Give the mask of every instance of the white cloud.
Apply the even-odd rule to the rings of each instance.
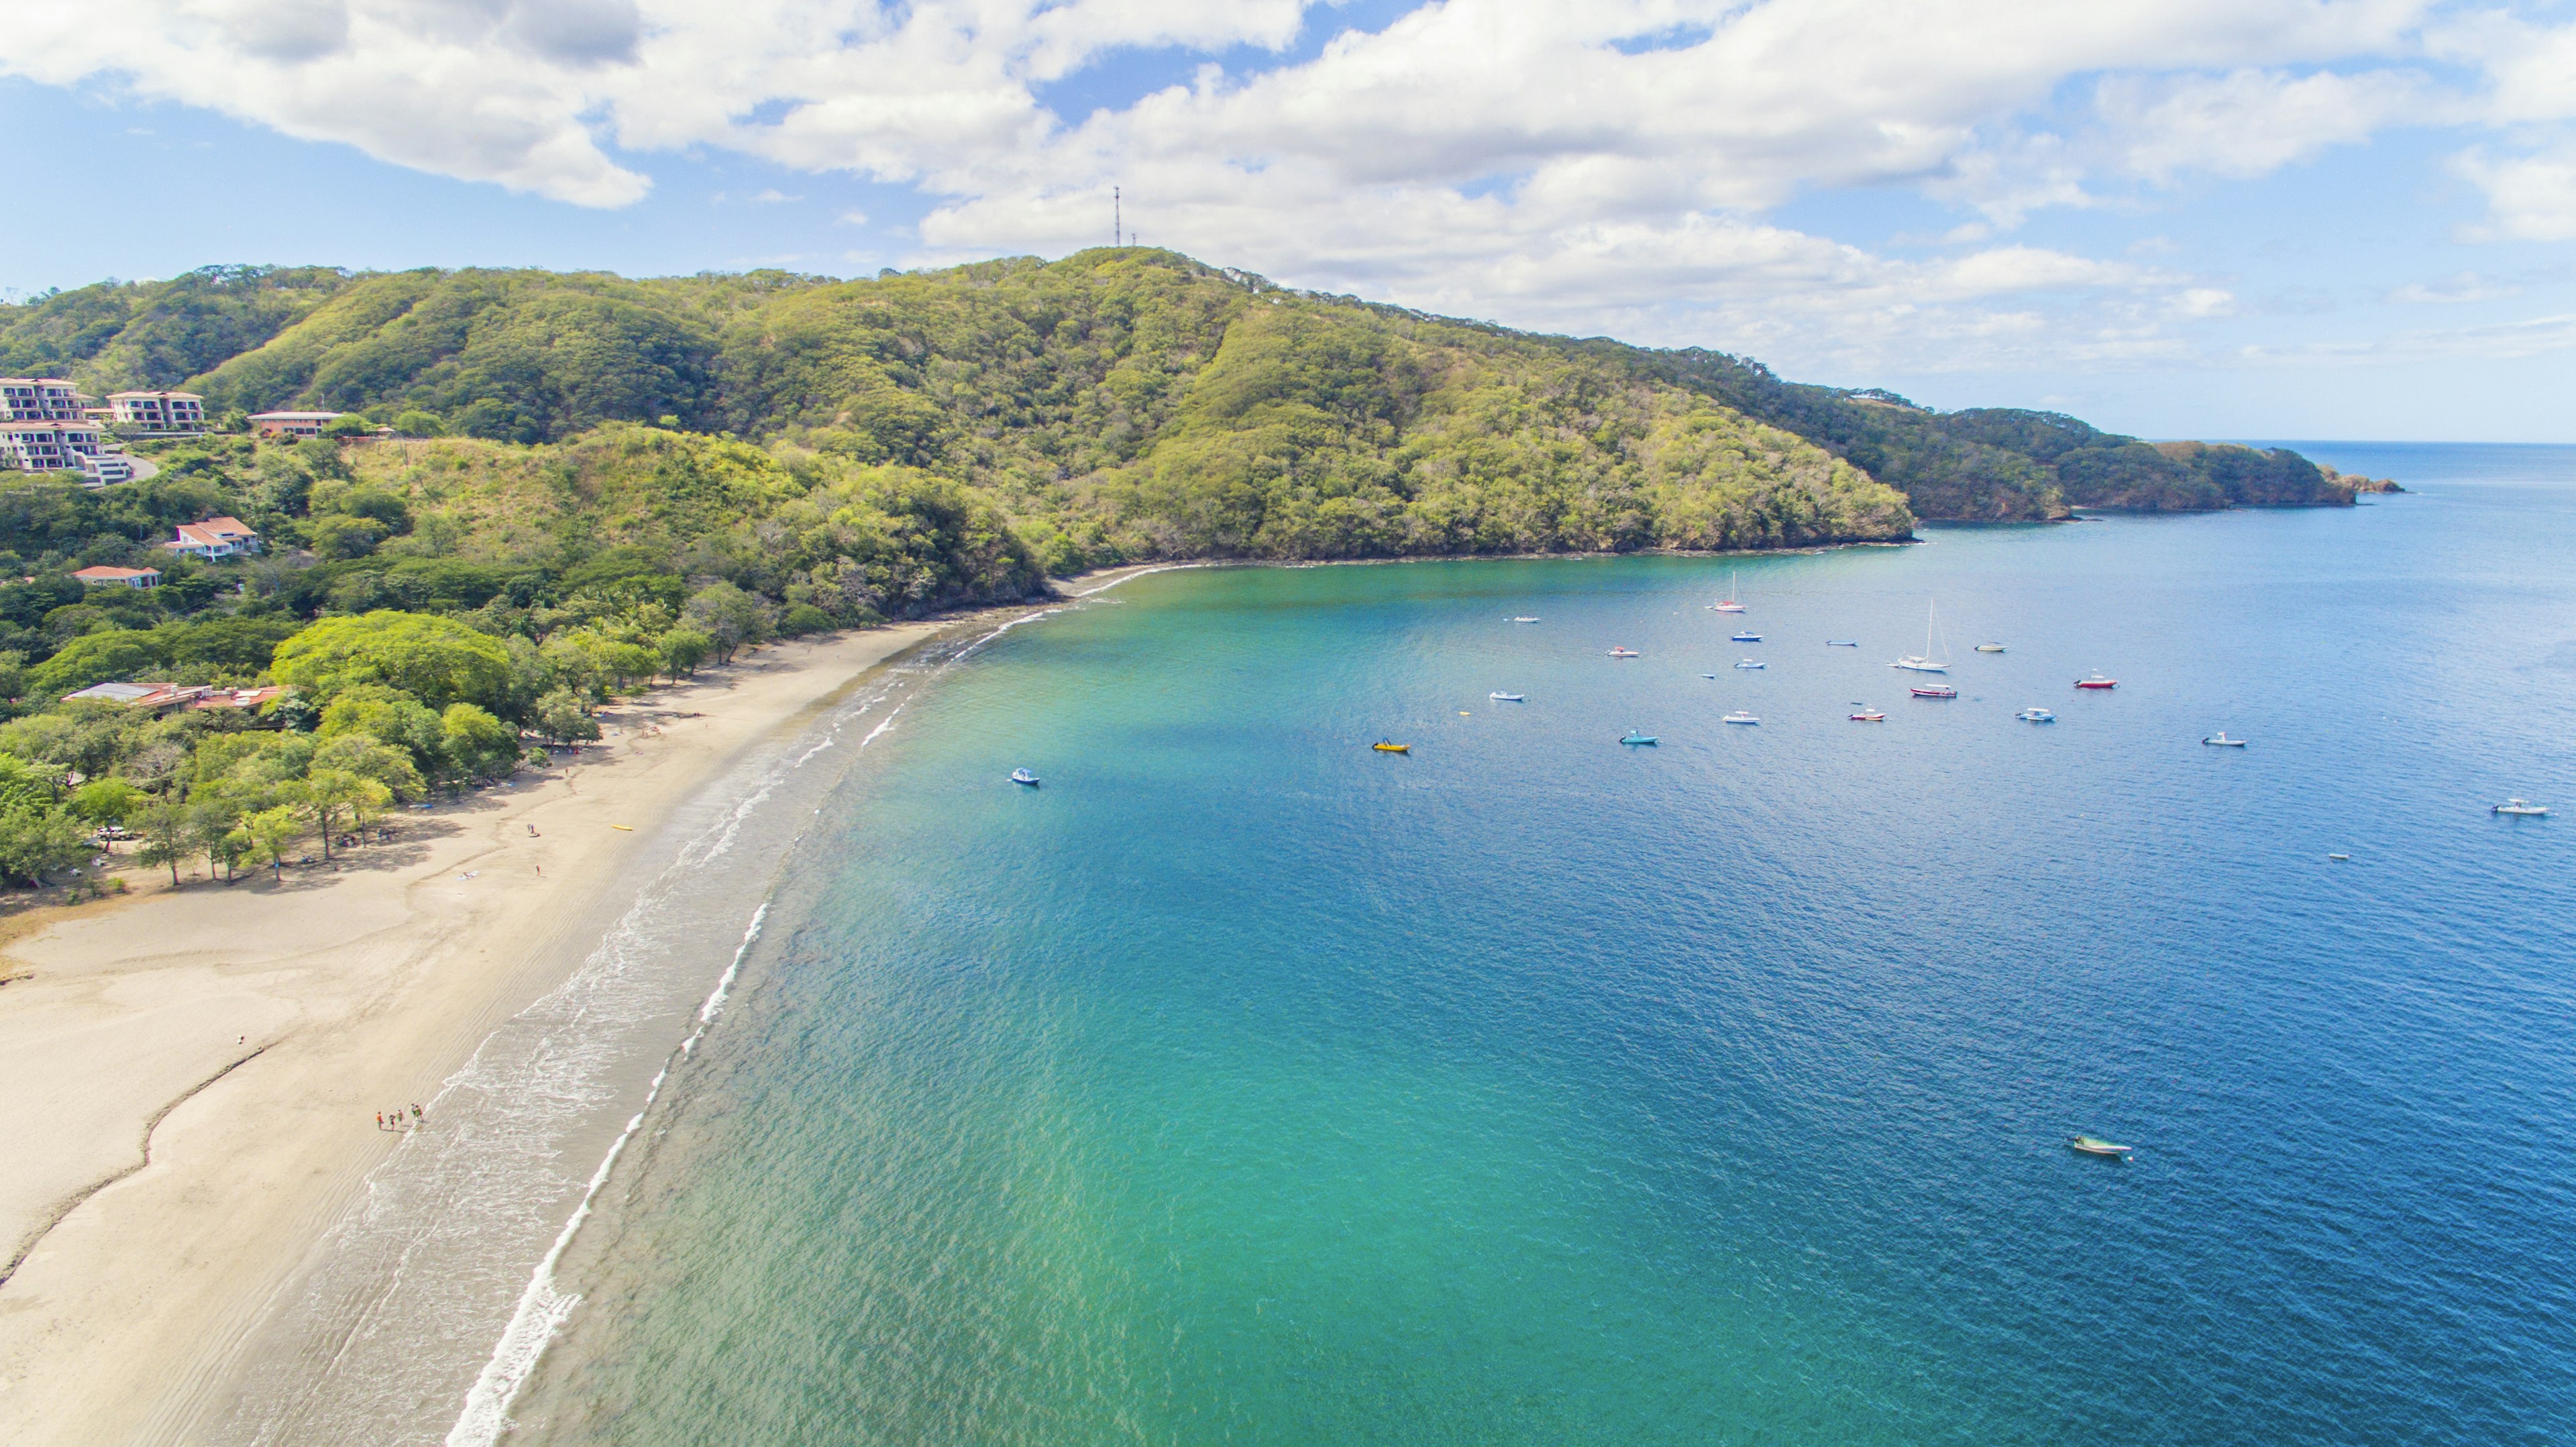
[[[2458,360],[2518,360],[2576,348],[2576,314],[2557,314],[2514,322],[2453,329],[2413,331],[2386,338],[2344,342],[2324,342],[2295,347],[2248,346],[2238,354],[2243,361],[2268,365],[2334,363],[2383,365],[2388,363]]]
[[[769,188],[762,191],[751,198],[755,204],[781,204],[802,201],[803,196],[784,193],[774,188]]]
[[[2401,116],[2422,114],[2431,106],[2429,85],[2419,74],[2379,70],[2350,76],[2329,72],[2298,75],[2272,70],[2242,69],[2224,75],[2157,78],[2126,76],[2106,78],[2097,89],[2097,107],[2111,129],[2127,170],[2162,183],[2186,169],[2238,178],[2259,176],[2311,157],[2332,145],[2359,143]]]
[[[2473,271],[2464,271],[2442,281],[2409,283],[2392,290],[2385,299],[2391,303],[2404,305],[2427,304],[2461,304],[2508,298],[2521,294],[2522,286],[2499,282]]]
[[[2477,146],[2453,158],[2454,171],[2484,192],[2491,212],[2487,223],[2468,232],[2473,238],[2554,241],[2576,240],[2576,144],[2562,144],[2554,149],[2516,156],[2495,157]]]

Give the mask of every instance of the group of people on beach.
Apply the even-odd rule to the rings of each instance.
[[[409,1119],[406,1121],[404,1109],[398,1106],[390,1113],[379,1111],[376,1118],[379,1130],[399,1130],[415,1129],[424,1118],[423,1107],[417,1103],[409,1105]]]

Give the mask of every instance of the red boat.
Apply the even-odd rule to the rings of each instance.
[[[1952,699],[1958,696],[1957,689],[1944,685],[1936,685],[1927,687],[1913,687],[1910,691],[1913,696],[1919,698]]]
[[[2117,681],[2096,673],[2087,678],[2077,680],[2074,685],[2077,689],[2098,690],[2111,690],[2118,686]]]

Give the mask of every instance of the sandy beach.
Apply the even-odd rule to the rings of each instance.
[[[21,1444],[171,1441],[196,1404],[225,1388],[244,1340],[353,1193],[405,1137],[376,1123],[377,1112],[429,1101],[490,1032],[564,976],[589,945],[579,935],[656,822],[753,744],[794,726],[845,684],[945,626],[923,623],[776,647],[602,713],[609,736],[538,778],[390,820],[394,838],[349,852],[336,872],[313,867],[170,887],[167,874],[130,870],[131,896],[22,916],[0,960],[0,1264],[11,1264],[0,1288],[0,1440]]]

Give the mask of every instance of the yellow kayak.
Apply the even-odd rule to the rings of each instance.
[[[1396,743],[1382,740],[1372,746],[1377,751],[1402,754],[1409,754],[1409,744]]]

